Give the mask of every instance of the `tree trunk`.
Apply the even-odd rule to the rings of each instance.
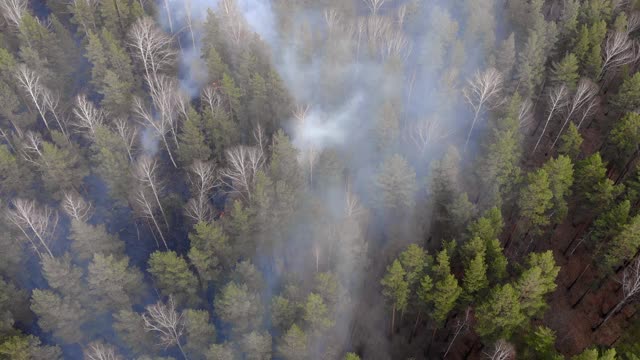
[[[396,304],[394,303],[392,310],[392,315],[390,336],[392,337],[394,332],[395,322],[395,316],[396,308]]]
[[[588,264],[579,275],[567,288],[567,292],[571,291],[571,290],[573,287],[586,272],[589,268],[590,268],[591,264]]]
[[[625,303],[625,299],[621,301],[613,308],[613,309],[609,311],[606,317],[599,323],[594,327],[592,327],[592,331],[594,332],[596,331],[603,325],[613,316],[622,308]]]

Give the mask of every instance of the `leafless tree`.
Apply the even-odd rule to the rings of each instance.
[[[357,196],[351,191],[350,186],[347,187],[345,194],[345,211],[346,217],[351,218],[357,217],[362,214],[364,210],[359,201]]]
[[[139,98],[134,98],[134,106],[133,110],[138,119],[145,125],[149,126],[153,130],[156,135],[160,137],[173,165],[177,168],[178,166],[173,156],[167,137],[171,131],[171,125],[166,121],[168,118],[164,116],[157,120],[152,116],[151,112],[147,109]]]
[[[373,15],[376,15],[380,8],[384,5],[387,0],[363,0],[363,1],[370,10]]]
[[[20,147],[23,158],[27,161],[31,163],[36,166],[49,166],[44,159],[42,149],[41,150],[42,143],[42,139],[40,135],[36,133],[28,131],[21,140]]]
[[[123,358],[119,355],[114,347],[97,342],[93,342],[84,350],[84,354],[85,360],[123,360]]]
[[[150,190],[156,205],[162,215],[165,226],[169,227],[166,215],[160,200],[161,193],[164,187],[162,182],[158,177],[158,164],[156,160],[146,156],[142,156],[137,162],[135,170],[135,176],[142,186]]]
[[[260,148],[256,146],[252,147],[241,145],[227,150],[226,155],[228,166],[220,171],[221,181],[228,186],[235,192],[239,193],[248,200],[251,201],[252,196],[252,192],[256,174],[263,164],[264,160],[264,154]]]
[[[534,152],[536,151],[545,133],[549,123],[553,116],[565,106],[566,106],[567,100],[568,91],[565,85],[563,84],[554,88],[549,92],[548,99],[549,104],[548,113],[542,132],[539,137],[534,147]]]
[[[43,84],[41,83],[40,76],[23,64],[19,64],[16,69],[16,76],[17,80],[29,97],[35,106],[47,129],[50,129],[46,116],[46,107],[43,98]]]
[[[602,66],[599,74],[599,78],[609,71],[631,63],[637,60],[638,54],[635,44],[629,37],[628,32],[610,32],[607,37],[604,48]]]
[[[134,200],[139,212],[140,212],[143,217],[149,219],[153,224],[163,243],[164,247],[168,250],[168,246],[164,237],[162,229],[156,217],[157,204],[152,200],[152,196],[148,195],[148,190],[143,186],[138,186],[138,187],[134,195]],[[157,244],[157,238],[156,241]]]
[[[117,133],[125,145],[129,159],[132,163],[134,161],[133,152],[134,146],[136,141],[138,130],[136,126],[130,125],[126,118],[118,118],[114,120],[115,129]]]
[[[525,99],[521,104],[519,109],[518,118],[519,123],[521,128],[528,126],[534,119],[533,112],[533,102],[529,99]]]
[[[249,31],[245,20],[239,8],[238,8],[236,0],[221,0],[218,5],[218,9],[220,10],[224,27],[227,33],[235,46],[240,45],[241,41],[246,37]]]
[[[404,4],[400,6],[399,5],[397,12],[397,17],[398,25],[401,29],[404,25],[405,19],[406,19],[407,11],[407,6],[408,5]]]
[[[636,11],[629,14],[627,27],[627,34],[630,34],[634,32],[639,29],[640,29],[640,12]]]
[[[166,348],[176,345],[179,349],[185,359],[188,359],[182,347],[180,339],[183,335],[185,326],[183,317],[176,310],[173,298],[170,296],[166,305],[160,301],[155,304],[146,307],[146,312],[142,315],[144,323],[144,327],[146,331],[155,333],[158,337],[160,344]]]
[[[472,79],[468,81],[468,85],[463,91],[466,101],[470,104],[474,111],[474,115],[470,129],[464,147],[466,149],[476,122],[482,112],[486,109],[494,108],[499,105],[498,99],[502,89],[503,79],[501,73],[494,68],[489,68],[483,72],[478,71]]]
[[[48,113],[52,114],[61,131],[64,136],[68,139],[68,136],[66,130],[66,119],[63,117],[59,108],[60,97],[59,94],[52,91],[46,87],[42,87],[42,93],[41,91],[44,106]]]
[[[433,118],[425,118],[415,122],[409,130],[408,135],[409,140],[418,148],[420,154],[424,155],[430,146],[435,142],[444,137],[441,127],[440,122]]]
[[[73,110],[76,117],[74,124],[81,132],[88,134],[91,138],[95,138],[95,134],[98,127],[102,125],[104,121],[104,115],[101,109],[96,108],[87,98],[85,94],[76,96],[76,105]]]
[[[92,208],[91,204],[87,202],[78,194],[74,192],[64,192],[64,198],[62,203],[63,209],[67,214],[71,218],[82,222],[86,222],[90,217],[92,213]]]
[[[184,4],[185,18],[190,35],[190,36],[192,43],[192,47],[195,48],[196,46],[193,25],[192,13],[191,0],[184,0]]]
[[[493,360],[509,360],[515,358],[515,349],[513,345],[504,340],[498,340],[494,345],[494,346],[490,353],[484,353],[487,358]]]
[[[575,93],[568,105],[567,114],[559,131],[551,147],[553,148],[561,136],[566,126],[572,118],[572,117],[576,115],[597,96],[599,90],[598,86],[589,79],[584,78],[580,80]]]
[[[44,250],[48,256],[53,257],[49,244],[51,242],[57,226],[58,220],[58,215],[55,210],[47,206],[39,206],[34,200],[16,199],[11,202],[11,206],[7,209],[7,219],[21,231],[29,242],[36,253],[41,257]]]
[[[587,103],[581,113],[580,119],[577,125],[578,130],[582,125],[585,120],[594,116],[598,109],[600,104],[598,97],[594,97]]]
[[[455,341],[460,334],[465,332],[468,330],[469,326],[469,317],[471,309],[472,308],[468,307],[465,312],[464,317],[463,319],[460,319],[456,322],[454,335],[448,346],[443,358],[447,358],[446,357]]]
[[[325,9],[324,14],[323,12],[324,16],[325,22],[329,31],[329,33],[333,33],[338,27],[340,23],[341,19],[339,12],[336,9],[333,8],[329,9]]]
[[[161,75],[157,79],[156,88],[150,93],[154,107],[159,116],[159,125],[157,130],[159,135],[161,130],[168,131],[171,135],[176,146],[179,147],[177,139],[177,118],[176,113],[179,108],[185,104],[180,94],[178,84],[176,79]]]
[[[203,102],[208,105],[211,111],[217,109],[221,106],[222,102],[222,96],[217,90],[210,86],[203,89],[201,97]]]
[[[400,31],[394,31],[386,33],[384,38],[380,47],[380,52],[383,60],[391,58],[396,58],[404,61],[410,55],[411,51],[411,44],[408,38]]]
[[[174,64],[176,53],[172,47],[173,39],[161,31],[150,17],[141,17],[131,28],[129,38],[130,38],[129,45],[134,49],[136,57],[142,62],[145,72],[145,78],[152,92],[156,85],[158,78],[162,71],[171,68]]]
[[[616,314],[627,304],[638,299],[640,295],[640,257],[634,260],[624,271],[620,282],[622,286],[623,298],[617,303],[615,307],[610,310],[605,318],[597,325],[592,330],[596,330],[607,322],[610,318]]]
[[[28,6],[28,0],[0,0],[0,10],[5,20],[14,30],[18,30],[22,22],[22,18]]]
[[[217,177],[215,165],[213,163],[196,160],[190,168],[190,180],[192,187],[192,197],[187,204],[186,209],[186,215],[197,222],[208,221],[212,219],[213,210],[209,201],[211,192],[216,185]]]

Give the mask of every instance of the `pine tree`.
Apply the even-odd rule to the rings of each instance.
[[[123,255],[124,251],[124,243],[114,235],[112,235],[107,232],[104,224],[92,225],[76,219],[71,219],[71,231],[69,237],[72,240],[71,245],[75,258],[82,262],[90,260],[94,254],[113,255],[119,257]]]
[[[121,310],[113,315],[114,321],[113,328],[119,339],[122,343],[136,355],[143,354],[152,349],[155,344],[152,333],[145,331],[143,319],[141,315],[130,310]]]
[[[568,212],[567,199],[570,195],[570,189],[573,183],[573,165],[570,158],[561,154],[557,158],[548,160],[543,166],[549,177],[549,187],[553,196],[552,200],[553,204],[553,209],[552,220],[556,222],[561,222],[566,216]]]
[[[475,295],[488,287],[489,283],[487,276],[487,266],[484,252],[478,252],[465,267],[463,282],[463,288],[465,292],[465,296],[467,300],[472,300]]]
[[[534,253],[530,254],[527,261],[528,269],[521,274],[514,287],[520,296],[520,303],[521,311],[528,317],[539,315],[546,306],[545,295],[554,291],[556,287],[555,280],[561,267],[555,265],[555,261],[551,250],[543,253]]]
[[[262,314],[260,301],[257,294],[250,292],[246,284],[239,285],[234,282],[230,282],[222,288],[219,294],[214,300],[214,305],[216,313],[221,320],[231,325],[232,329],[235,334],[242,334],[248,332],[257,327],[261,324],[261,318]]]
[[[32,335],[14,335],[3,339],[0,343],[0,356],[7,359],[18,360],[58,360],[62,359],[62,350],[57,346],[50,346],[42,344],[40,339]]]
[[[523,350],[523,355],[528,359],[538,359],[559,360],[563,358],[563,357],[559,355],[555,348],[556,336],[554,331],[545,326],[537,326],[525,336],[525,342],[526,346]]]
[[[640,72],[637,72],[631,77],[626,78],[620,87],[617,94],[612,97],[611,102],[616,108],[618,111],[625,112],[637,110],[640,106]]]
[[[195,160],[208,161],[211,155],[211,150],[207,145],[200,115],[191,106],[188,109],[187,115],[183,123],[182,131],[178,136],[180,146],[178,149],[178,157],[181,163],[185,166],[190,166]]]
[[[333,326],[335,322],[332,318],[321,296],[314,293],[310,293],[307,298],[306,302],[304,305],[303,318],[313,332],[317,334],[323,333]]]
[[[201,301],[198,296],[198,282],[196,277],[189,268],[187,263],[183,258],[178,256],[175,252],[171,251],[165,252],[157,251],[152,253],[148,261],[149,267],[148,271],[151,273],[154,283],[158,290],[165,296],[173,296],[177,303],[182,304],[197,304]]]
[[[515,34],[511,33],[501,44],[497,51],[496,58],[496,68],[500,70],[504,75],[507,80],[511,79],[512,73],[516,62],[515,39]]]
[[[387,270],[385,275],[381,281],[383,288],[382,292],[392,306],[392,313],[391,328],[394,332],[395,324],[395,315],[397,310],[404,311],[408,303],[409,289],[409,284],[405,278],[406,273],[399,260],[395,260],[392,264],[387,267]]]
[[[108,189],[109,195],[120,205],[128,204],[128,197],[133,179],[129,163],[129,157],[126,145],[116,134],[105,126],[98,126],[95,133],[94,142],[91,146],[92,154],[90,158],[94,165],[93,170],[106,184]]]
[[[378,173],[374,181],[376,201],[376,207],[397,211],[405,211],[411,209],[414,204],[414,194],[417,189],[416,176],[415,172],[408,163],[402,156],[396,154],[386,159],[379,168]]]
[[[579,65],[578,58],[572,53],[568,53],[558,62],[554,62],[552,66],[552,73],[551,78],[553,82],[566,85],[571,91],[575,90],[579,76]]]
[[[591,212],[595,213],[601,209],[605,209],[617,195],[622,190],[620,186],[614,186],[613,181],[606,177],[606,168],[599,153],[596,153],[577,163],[574,177],[575,181],[574,186],[575,193],[583,202],[584,208]]]
[[[51,291],[37,289],[33,291],[31,301],[31,309],[38,317],[38,324],[43,331],[52,333],[54,337],[67,344],[71,344],[79,342],[86,338],[86,333],[82,330],[81,325],[87,320],[89,315],[86,309],[76,300],[70,297],[62,297]]]
[[[526,320],[525,315],[521,311],[518,292],[509,284],[498,286],[493,289],[487,299],[480,304],[476,310],[476,317],[477,323],[475,329],[479,336],[489,339],[509,338],[517,328],[523,324]]]
[[[458,284],[458,281],[450,271],[449,257],[446,251],[442,250],[438,255],[433,271],[435,280],[432,297],[433,305],[433,309],[431,316],[438,326],[442,325],[450,312],[455,306],[462,290]]]
[[[617,160],[616,162],[620,168],[623,168],[627,162],[629,162],[631,157],[635,157],[638,151],[638,144],[640,141],[640,114],[633,112],[627,114],[615,124],[609,135],[609,141],[613,146],[615,150],[615,155],[611,157]]]
[[[244,335],[240,341],[240,347],[242,352],[247,360],[270,360],[272,353],[272,339],[270,334],[266,331],[261,333],[254,331]]]
[[[590,240],[599,245],[601,242],[619,234],[628,222],[630,217],[631,204],[629,200],[624,200],[617,204],[616,204],[609,209],[598,216],[593,223]]]
[[[308,358],[308,340],[306,334],[297,325],[293,324],[283,336],[278,347],[278,353],[286,360],[303,360]]]
[[[184,320],[186,339],[186,343],[184,346],[185,352],[193,359],[204,359],[206,351],[212,344],[215,341],[216,335],[215,327],[209,322],[210,318],[209,313],[205,310],[199,310],[187,309],[182,312],[182,315]]]
[[[611,271],[615,267],[621,266],[627,261],[631,260],[632,258],[640,248],[640,216],[637,215],[631,219],[629,223],[622,228],[618,235],[614,236],[605,248],[604,261],[602,264],[607,271]]]
[[[535,234],[541,233],[542,227],[548,225],[549,221],[547,212],[552,208],[552,204],[553,194],[550,188],[549,176],[545,170],[542,168],[528,174],[525,186],[521,191],[518,201],[518,205],[521,216],[531,224],[530,230]]]
[[[98,311],[110,311],[130,308],[134,304],[139,303],[145,290],[142,273],[136,268],[129,265],[129,259],[125,257],[119,259],[111,255],[106,256],[99,254],[95,254],[91,263],[88,267],[88,272],[87,281],[89,294],[93,303],[92,306]]]
[[[583,139],[574,123],[570,122],[566,132],[561,136],[561,140],[558,149],[559,154],[567,156],[575,162],[581,152],[581,146],[583,142]]]

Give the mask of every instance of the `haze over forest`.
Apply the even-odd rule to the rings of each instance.
[[[0,0],[0,360],[266,360],[509,359],[640,360],[640,0],[157,0]]]

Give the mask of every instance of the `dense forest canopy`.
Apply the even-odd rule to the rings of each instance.
[[[640,359],[640,107],[640,0],[0,0],[0,359],[160,360],[445,359]]]

